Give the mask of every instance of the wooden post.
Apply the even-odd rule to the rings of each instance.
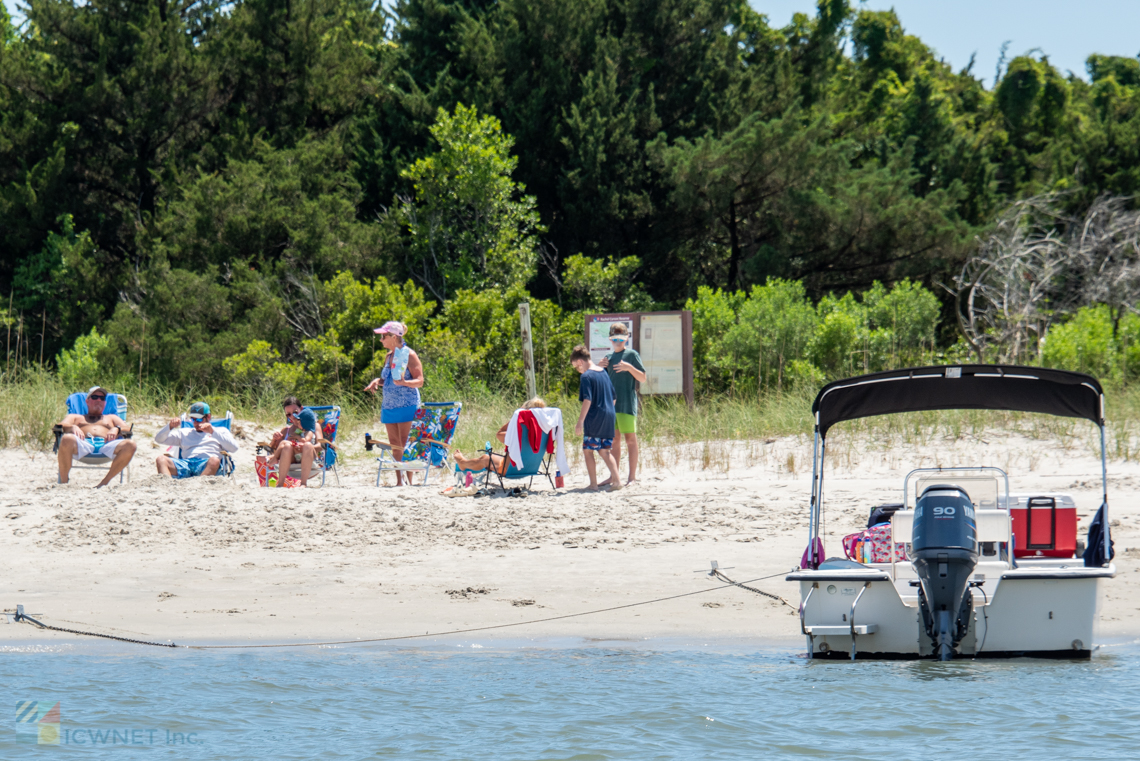
[[[142,376],[144,359],[145,343],[145,335],[146,321],[144,316],[142,322],[142,329],[140,349],[139,375],[138,380],[138,384],[141,389],[142,384]]]
[[[1122,386],[1127,387],[1128,378],[1127,353],[1128,347],[1127,332],[1121,331],[1123,347],[1122,350]]]
[[[533,398],[537,396],[536,382],[533,357],[529,303],[524,302],[519,304],[520,323],[522,344],[523,367],[526,378],[528,398]]]
[[[9,381],[11,376],[11,328],[12,322],[11,315],[14,291],[10,291],[10,299],[7,317],[7,333],[6,356],[6,368],[5,381]]]

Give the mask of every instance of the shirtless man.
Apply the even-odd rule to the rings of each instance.
[[[105,439],[99,453],[113,457],[108,473],[96,488],[104,487],[127,466],[136,451],[136,445],[132,440],[121,438],[122,431],[128,425],[116,415],[104,415],[104,409],[108,392],[99,386],[87,393],[88,415],[68,414],[60,424],[66,432],[61,438],[58,451],[59,481],[63,484],[67,484],[73,461],[94,453],[94,446],[90,439],[99,438]]]

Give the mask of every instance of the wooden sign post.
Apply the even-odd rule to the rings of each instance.
[[[526,380],[529,400],[535,398],[537,394],[532,342],[529,303],[519,303],[520,324],[522,344],[522,353],[523,367]]]

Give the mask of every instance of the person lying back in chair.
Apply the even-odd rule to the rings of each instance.
[[[136,443],[122,436],[130,431],[127,423],[116,415],[104,415],[108,392],[100,386],[89,390],[86,400],[88,410],[87,414],[68,414],[60,424],[65,432],[60,439],[57,457],[60,484],[66,484],[74,461],[96,454],[112,458],[107,475],[95,488],[104,487],[128,465],[136,450]]]
[[[202,475],[212,476],[217,473],[222,461],[222,452],[236,453],[240,447],[229,430],[211,425],[210,406],[203,402],[194,402],[189,409],[188,415],[193,425],[189,428],[182,428],[180,419],[173,419],[154,436],[156,444],[169,444],[177,446],[182,450],[182,459],[161,454],[156,460],[156,466],[159,474],[179,479]]]
[[[472,458],[467,458],[460,452],[456,450],[452,452],[456,463],[460,470],[479,471],[487,468],[490,464],[499,475],[505,474],[510,461],[504,456],[493,453],[489,454],[485,453]],[[545,408],[547,405],[543,399],[536,397],[524,403],[521,409]],[[510,420],[497,431],[496,437],[500,443],[505,443],[506,436]]]

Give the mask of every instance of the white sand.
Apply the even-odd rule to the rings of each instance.
[[[376,488],[374,464],[357,442],[344,441],[340,486],[303,490],[256,488],[251,464],[257,431],[246,425],[237,477],[172,482],[155,474],[153,460],[161,451],[142,433],[130,484],[94,491],[99,473],[75,470],[71,485],[56,486],[54,455],[13,450],[0,451],[0,466],[8,476],[0,489],[0,609],[12,611],[17,603],[48,624],[179,643],[262,642],[389,637],[509,623],[627,604],[718,586],[706,573],[712,559],[738,581],[777,574],[756,585],[798,604],[798,590],[782,576],[797,563],[806,541],[811,449],[807,439],[704,445],[648,452],[642,482],[618,493],[586,493],[584,468],[578,466],[559,493],[536,480],[529,498],[444,498],[435,479],[430,488]],[[1099,502],[1099,462],[1083,441],[1060,445],[995,433],[982,439],[931,440],[918,447],[835,439],[827,477],[827,551],[841,556],[840,537],[861,527],[872,504],[899,500],[904,473],[919,465],[992,464],[1009,469],[1013,490],[1068,491],[1077,499],[1082,535]],[[791,608],[732,587],[646,606],[437,640],[461,643],[499,638],[569,641],[680,638],[799,643],[798,622]],[[1140,478],[1140,464],[1110,462],[1110,495],[1119,575],[1107,585],[1100,640],[1118,640],[1140,634],[1140,583],[1140,510],[1131,494]],[[0,641],[75,642],[74,635],[40,631],[28,625],[0,625]],[[158,419],[139,424],[141,433],[158,429]]]

